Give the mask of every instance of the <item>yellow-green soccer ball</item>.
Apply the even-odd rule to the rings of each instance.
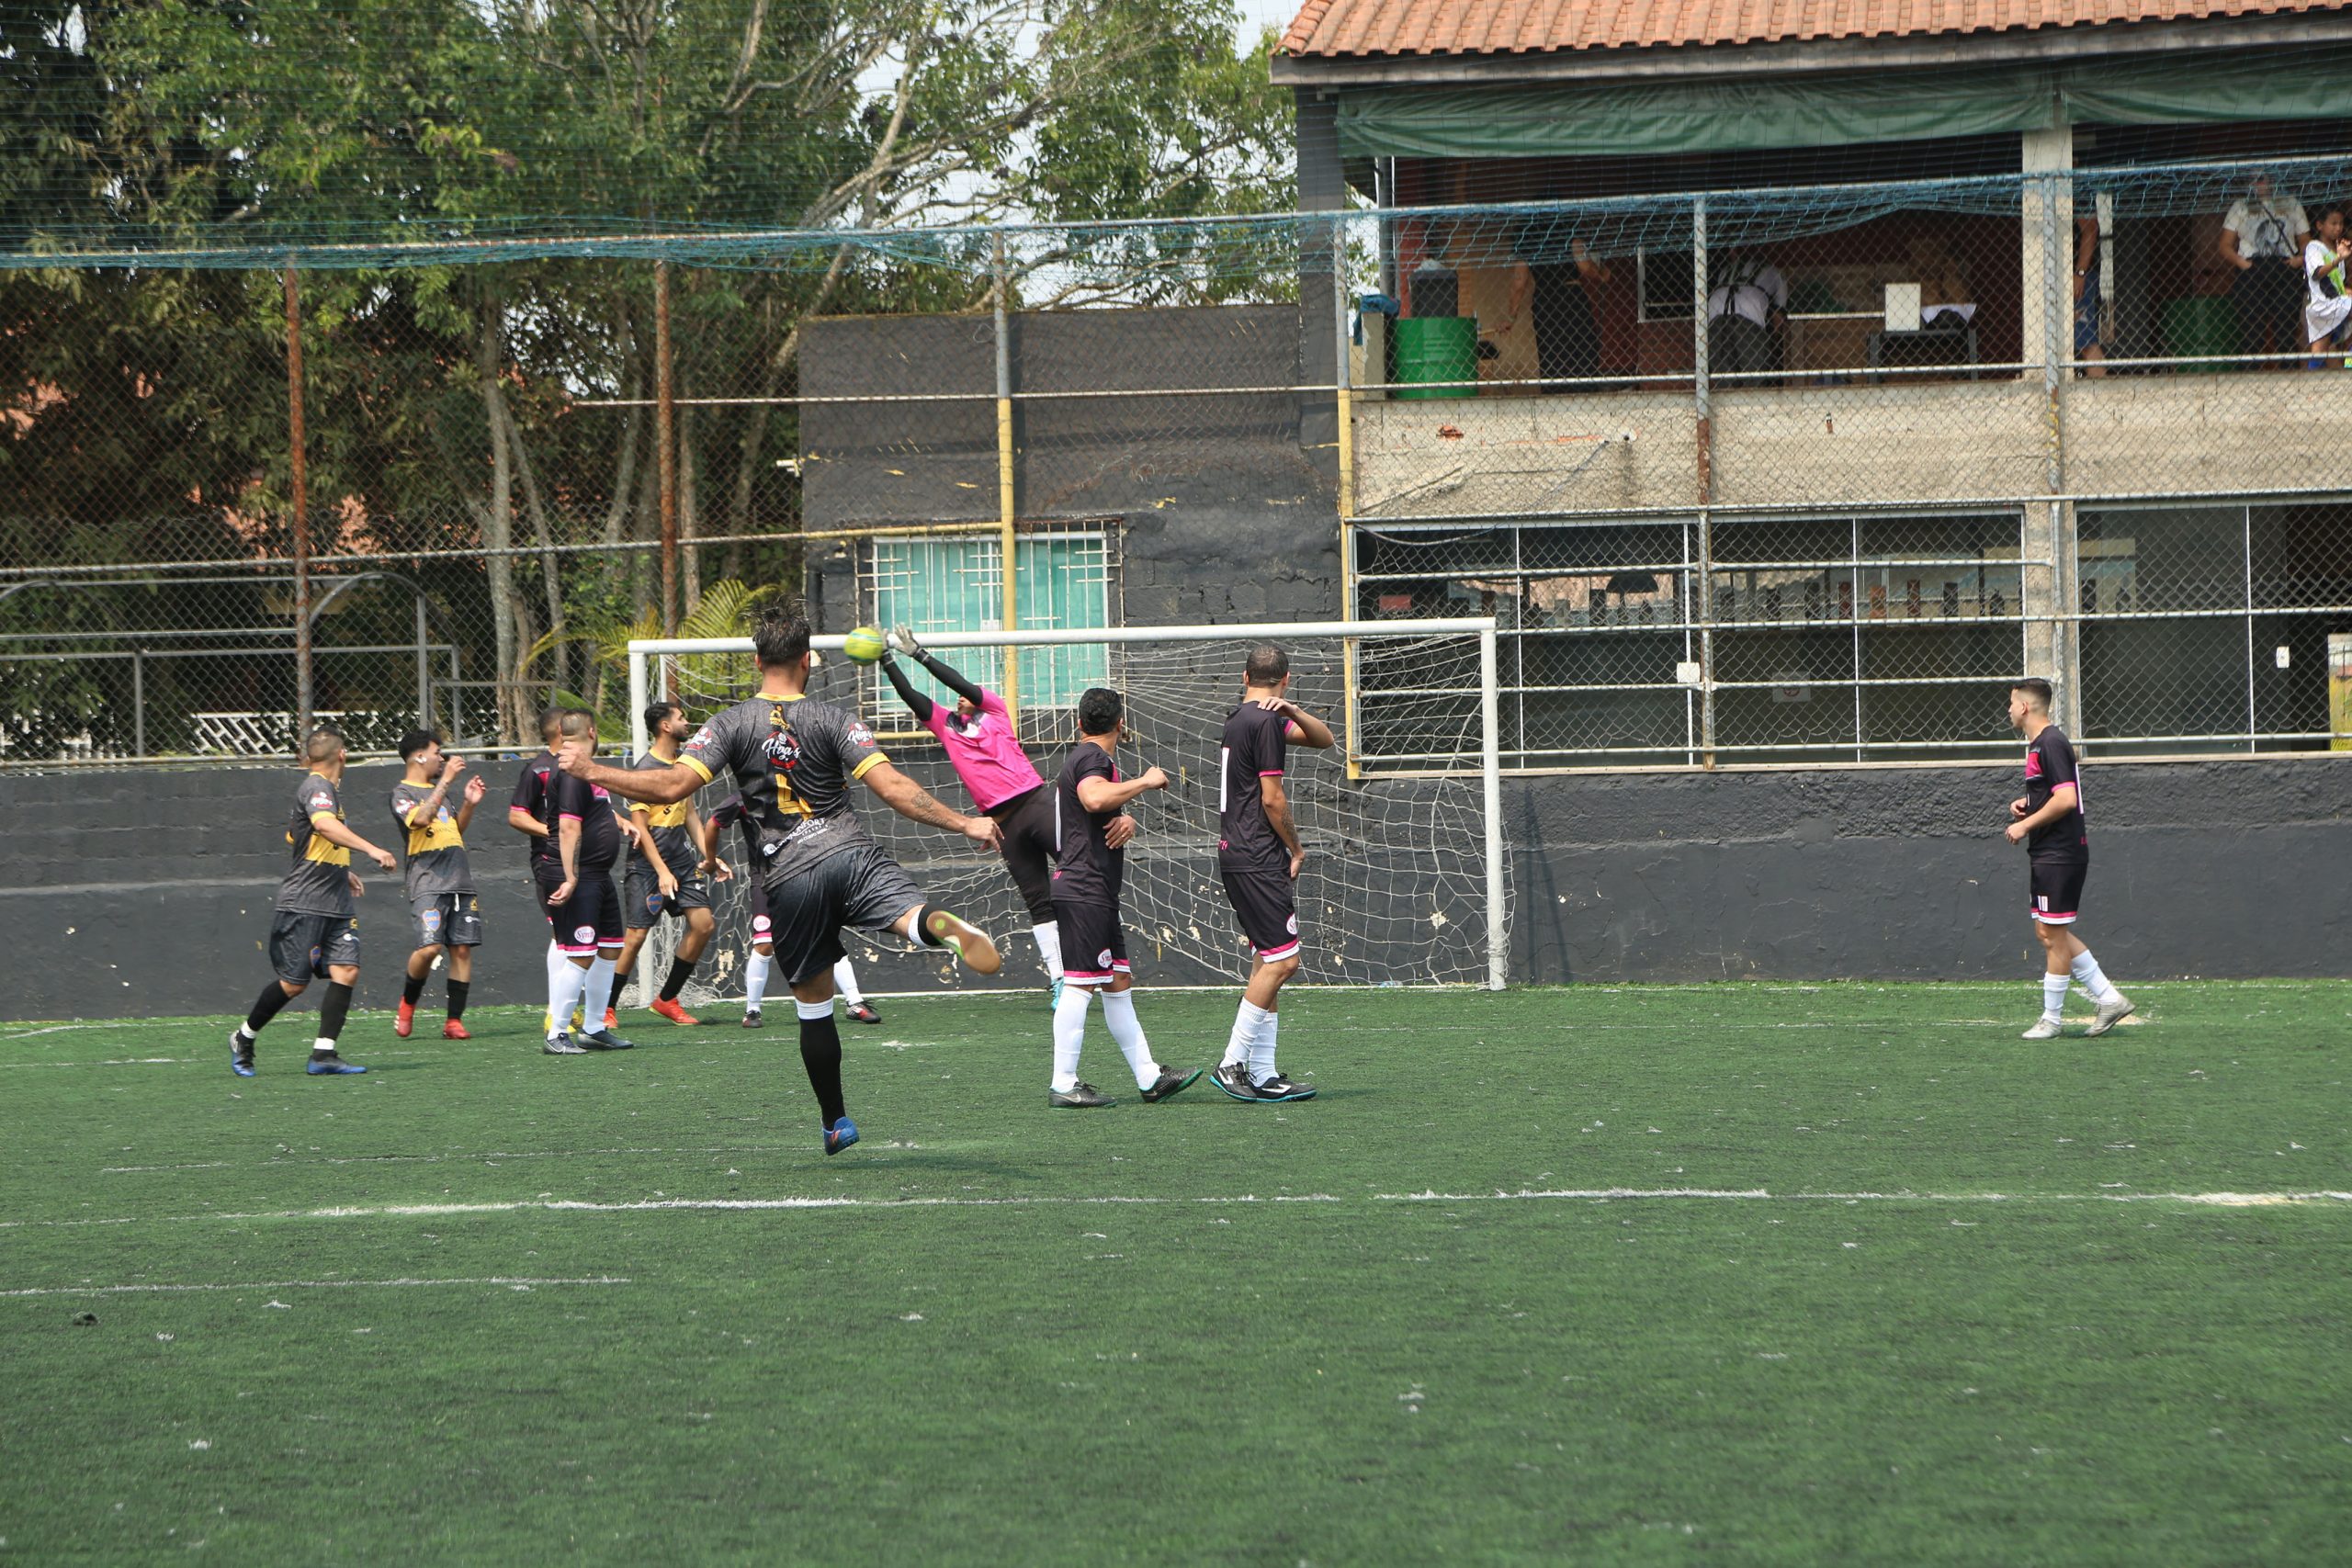
[[[851,660],[861,664],[871,664],[880,660],[888,650],[888,645],[883,633],[875,626],[858,626],[845,637],[844,651]]]

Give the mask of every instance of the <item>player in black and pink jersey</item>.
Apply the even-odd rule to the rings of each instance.
[[[1282,648],[1266,643],[1252,650],[1246,664],[1244,700],[1227,719],[1221,742],[1219,868],[1226,892],[1256,959],[1222,1062],[1212,1078],[1229,1097],[1247,1101],[1284,1101],[1312,1098],[1316,1089],[1280,1075],[1275,1060],[1280,988],[1298,969],[1302,944],[1295,887],[1306,856],[1291,811],[1285,780],[1287,745],[1329,749],[1336,739],[1328,725],[1288,699],[1289,662]]]
[[[2007,712],[2011,724],[2027,740],[2024,795],[2011,803],[2007,840],[2027,848],[2030,861],[2030,912],[2045,955],[2041,1017],[2022,1037],[2030,1041],[2059,1035],[2069,979],[2082,984],[2098,1010],[2086,1037],[2101,1036],[2135,1010],[2132,1003],[2112,986],[2075,931],[2090,858],[2077,760],[2071,743],[2051,718],[2052,690],[2048,681],[2030,677],[2013,684]]]

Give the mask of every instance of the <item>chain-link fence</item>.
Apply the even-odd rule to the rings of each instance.
[[[0,766],[138,757],[283,756],[304,715],[339,715],[359,750],[379,751],[422,717],[470,744],[519,744],[551,692],[621,708],[613,648],[742,611],[742,586],[805,595],[827,615],[949,629],[1265,618],[1277,576],[1326,615],[1497,615],[1505,627],[1505,760],[1521,767],[1903,760],[2006,750],[2002,684],[2024,673],[2054,680],[2067,720],[2110,753],[2329,746],[2327,638],[2352,631],[2351,459],[2332,435],[2346,349],[2329,339],[2352,159],[2332,156],[1465,204],[1436,159],[1389,180],[1381,209],[1131,223],[365,243],[272,259],[213,251],[6,257],[0,279],[6,491],[0,498]],[[1053,708],[1074,675],[1042,664],[1006,671],[1007,685]]]

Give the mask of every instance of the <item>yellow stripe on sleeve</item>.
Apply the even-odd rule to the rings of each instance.
[[[866,773],[876,766],[888,761],[887,756],[877,750],[862,760],[853,771],[851,776],[852,780],[861,780]]]

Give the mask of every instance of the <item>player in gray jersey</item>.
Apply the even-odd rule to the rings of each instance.
[[[341,732],[323,726],[308,736],[304,750],[310,770],[292,789],[286,836],[292,861],[276,896],[268,948],[277,978],[262,991],[247,1019],[232,1035],[232,1070],[240,1077],[255,1076],[254,1049],[259,1031],[316,976],[329,980],[306,1073],[314,1076],[356,1075],[368,1069],[340,1057],[335,1046],[358,975],[359,949],[354,897],[365,890],[350,862],[356,850],[389,872],[399,863],[390,852],[374,845],[347,827],[339,794],[348,753]]]
[[[470,986],[473,951],[482,939],[480,904],[463,837],[488,786],[480,775],[465,778],[465,759],[445,754],[438,733],[420,728],[404,735],[399,750],[406,771],[391,791],[391,813],[406,851],[405,890],[414,921],[414,948],[408,961],[403,993],[394,1021],[395,1035],[405,1039],[413,1033],[414,1010],[436,961],[446,956],[449,976],[443,1038],[461,1041],[471,1037],[461,1021]]]
[[[700,1021],[684,1010],[678,998],[717,930],[710,900],[711,882],[731,880],[732,871],[720,860],[706,880],[700,819],[690,797],[664,805],[634,804],[630,813],[641,842],[652,844],[652,855],[633,847],[626,874],[623,902],[625,937],[612,992],[616,998],[628,980],[649,931],[664,916],[681,919],[685,926],[657,999],[649,1004],[651,1010],[676,1025],[690,1026]],[[639,770],[663,769],[676,763],[679,745],[692,731],[679,705],[665,700],[647,706],[643,715],[650,739],[649,750],[631,765]]]
[[[842,954],[840,929],[888,930],[924,945],[951,950],[978,974],[995,974],[1002,959],[990,936],[926,900],[911,878],[868,834],[851,800],[851,784],[859,782],[909,819],[954,831],[993,852],[1001,837],[994,821],[956,813],[934,799],[888,762],[869,728],[851,712],[807,697],[809,627],[800,616],[772,609],[756,623],[753,640],[763,680],[757,695],[713,716],[683,746],[678,761],[662,769],[620,769],[596,763],[590,749],[567,739],[559,755],[565,773],[628,798],[662,806],[687,798],[723,770],[733,773],[758,834],[760,875],[777,925],[775,951],[797,1000],[802,1058],[820,1107],[826,1153],[839,1153],[859,1138],[843,1100],[832,966]]]

